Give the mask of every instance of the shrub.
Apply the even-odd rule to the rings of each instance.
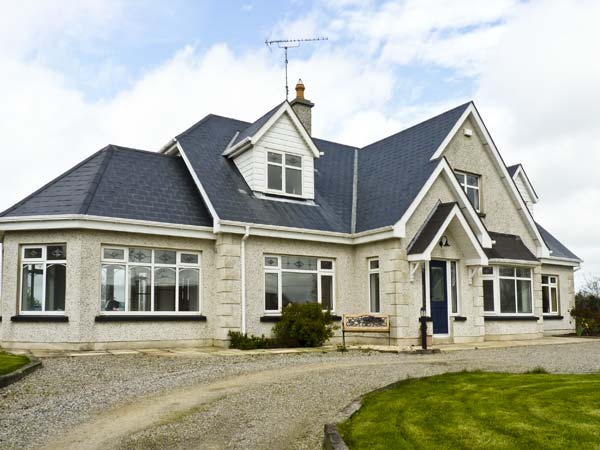
[[[576,295],[575,302],[575,306],[571,311],[571,316],[576,319],[576,331],[579,336],[600,336],[600,297],[591,293],[581,293],[581,292]]]
[[[239,332],[229,331],[228,335],[230,339],[229,347],[231,348],[243,350],[266,349],[275,347],[275,342],[272,338],[268,338],[263,335],[259,337],[258,336],[243,334]]]
[[[308,303],[306,304],[290,304],[283,309],[281,320],[274,326],[273,331],[278,344],[287,347],[315,347],[323,345],[326,341],[334,335],[333,328],[333,316],[328,312],[323,312],[319,303]]]

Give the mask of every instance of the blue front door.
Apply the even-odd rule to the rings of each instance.
[[[429,265],[430,267],[430,308],[433,325],[433,334],[448,334],[448,314],[447,277],[446,265],[446,261],[440,261],[432,260]]]

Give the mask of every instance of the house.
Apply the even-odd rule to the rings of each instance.
[[[311,136],[312,103],[304,97],[304,85],[299,81],[294,101],[281,103],[252,123],[210,114],[154,152],[108,145],[0,215],[0,238],[2,243],[1,346],[8,348],[59,348],[88,349],[160,346],[226,345],[229,330],[266,335],[289,302],[318,302],[335,315],[372,312],[390,315],[392,341],[401,345],[418,343],[420,308],[431,318],[435,342],[477,342],[486,340],[535,338],[574,331],[568,312],[574,301],[574,273],[582,261],[535,220],[533,207],[539,198],[522,165],[506,166],[473,102],[467,103],[360,149]],[[355,335],[361,342],[387,342],[387,336]]]

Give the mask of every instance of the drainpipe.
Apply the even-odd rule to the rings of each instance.
[[[245,233],[242,238],[241,243],[240,267],[241,273],[241,333],[246,335],[246,278],[245,255],[245,242],[250,234],[250,227],[246,225],[245,229]]]

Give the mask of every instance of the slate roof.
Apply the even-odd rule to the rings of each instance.
[[[490,236],[495,243],[493,245],[491,249],[484,249],[484,250],[489,259],[503,259],[529,261],[535,262],[538,260],[535,256],[525,245],[519,236],[515,235],[493,232],[489,232]]]
[[[11,217],[39,215],[85,214],[89,215],[203,226],[212,226],[212,218],[204,204],[182,159],[146,151],[114,146],[110,145],[91,156],[12,207],[0,214],[1,217]]]
[[[470,103],[464,104],[361,149],[315,138],[314,143],[324,156],[315,160],[315,202],[286,202],[258,197],[253,194],[232,160],[221,155],[238,131],[237,142],[256,133],[280,107],[282,102],[253,123],[210,114],[177,137],[194,171],[204,188],[220,219],[250,223],[274,225],[303,229],[345,233],[366,231],[392,225],[397,222],[412,202],[439,162],[429,160]],[[109,145],[1,214],[0,217],[77,214],[83,214],[193,225],[212,226],[212,219],[182,158]],[[554,256],[579,259],[538,224],[539,230]],[[355,163],[357,168],[356,198],[353,199]],[[509,170],[513,175],[519,165],[514,165]]]
[[[420,254],[424,252],[434,238],[442,224],[446,220],[453,208],[458,203],[454,202],[449,203],[440,203],[435,210],[419,233],[415,240],[411,244],[408,254]]]
[[[566,247],[544,228],[540,224],[536,223],[538,229],[547,246],[551,251],[551,256],[555,257],[571,259],[581,261],[583,260],[577,256]]]
[[[507,169],[508,171],[510,176],[513,178],[518,169],[521,164],[514,164],[516,165],[508,166]]]

